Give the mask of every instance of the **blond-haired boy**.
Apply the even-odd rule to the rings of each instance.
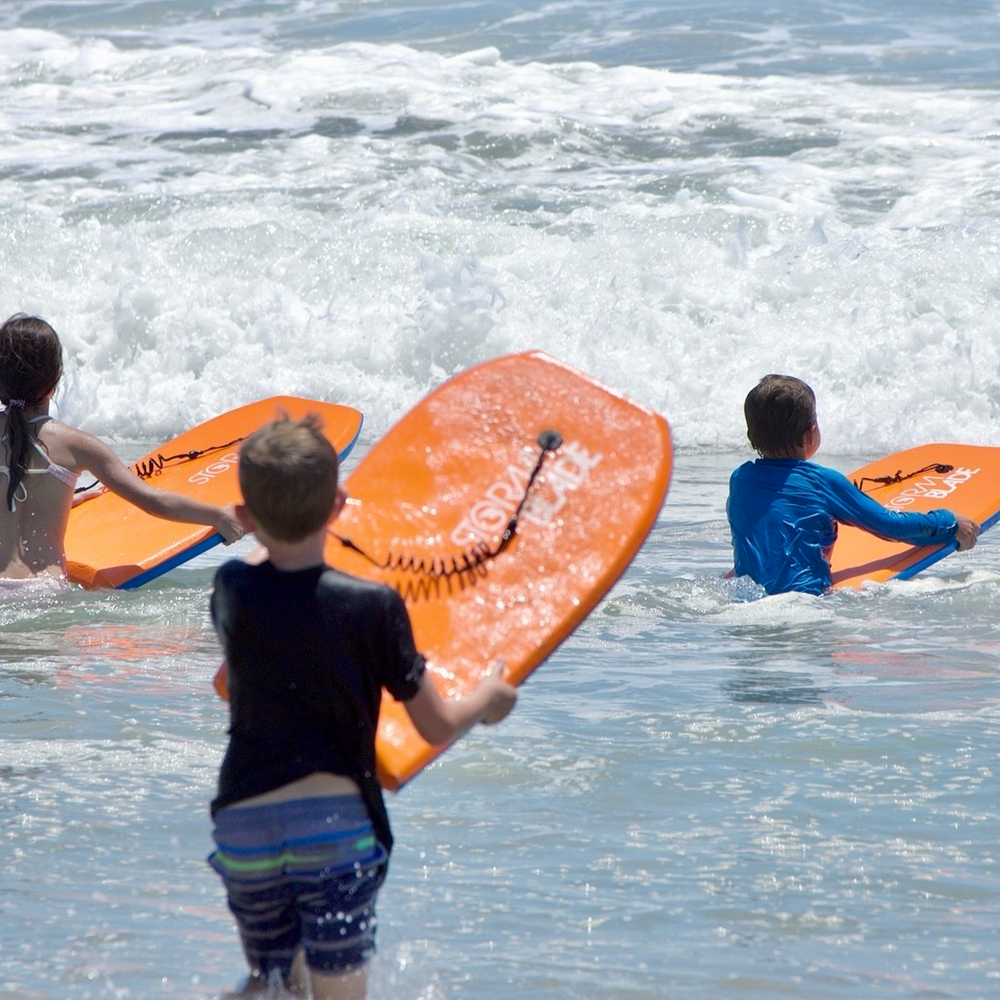
[[[244,501],[235,511],[246,529],[255,533],[268,555],[261,563],[229,561],[217,570],[211,604],[212,616],[226,655],[230,696],[230,737],[212,810],[217,848],[208,860],[223,880],[251,971],[240,996],[262,991],[276,980],[288,988],[311,991],[312,997],[339,1000],[366,996],[365,963],[374,946],[376,894],[384,875],[393,840],[375,767],[375,736],[382,688],[403,703],[419,734],[431,744],[444,744],[477,722],[497,723],[509,713],[517,699],[515,689],[491,673],[465,698],[444,701],[425,671],[402,598],[389,587],[349,576],[326,566],[323,555],[328,523],[340,513],[347,495],[339,484],[337,456],[314,417],[299,421],[277,420],[251,435],[241,447],[239,475]]]

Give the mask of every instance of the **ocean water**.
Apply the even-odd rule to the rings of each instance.
[[[0,312],[37,311],[59,329],[68,357],[59,413],[112,441],[126,458],[216,412],[278,391],[349,403],[366,413],[364,437],[346,470],[410,405],[451,374],[488,357],[538,346],[667,415],[678,450],[671,494],[647,543],[611,595],[530,680],[508,722],[472,733],[389,803],[399,845],[383,892],[370,996],[395,1000],[702,1000],[988,998],[1000,996],[998,738],[1000,552],[992,535],[912,581],[826,597],[767,597],[721,577],[731,562],[724,507],[729,470],[747,458],[741,399],[762,373],[787,370],[816,387],[824,445],[817,459],[847,471],[881,453],[937,439],[999,445],[1000,3],[849,0],[724,4],[710,0],[427,0],[4,0],[0,23]],[[243,959],[219,886],[203,860],[210,847],[207,808],[224,745],[225,712],[209,686],[219,656],[206,608],[218,550],[134,593],[39,588],[0,596],[0,998],[206,1000],[240,979]]]

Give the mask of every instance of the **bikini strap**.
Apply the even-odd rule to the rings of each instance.
[[[27,491],[23,478],[15,490],[12,499],[11,511],[14,512],[17,508],[17,503],[24,503],[27,499]],[[10,471],[8,465],[0,465],[0,474],[10,477]]]

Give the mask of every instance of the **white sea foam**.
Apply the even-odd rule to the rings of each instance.
[[[539,346],[667,413],[681,447],[738,448],[743,444],[741,398],[758,376],[772,370],[798,372],[816,386],[828,452],[872,452],[941,437],[996,444],[1000,359],[992,325],[996,301],[997,210],[992,194],[1000,151],[992,92],[931,93],[835,80],[744,79],[625,66],[511,64],[493,49],[451,56],[394,45],[355,44],[277,52],[240,44],[223,50],[193,44],[125,49],[109,41],[21,29],[0,33],[3,123],[9,139],[0,152],[3,310],[26,309],[52,318],[70,354],[62,413],[99,433],[154,439],[253,397],[286,391],[351,403],[365,411],[376,434],[443,377],[489,356]]]
[[[5,309],[42,312],[61,330],[71,359],[62,412],[96,431],[128,437],[159,436],[255,396],[284,391],[350,402],[366,411],[375,434],[441,378],[490,355],[541,346],[667,413],[681,446],[729,448],[742,445],[741,397],[758,376],[773,369],[799,372],[817,387],[828,450],[868,452],[942,436],[995,444],[1000,360],[991,327],[996,295],[995,101],[989,92],[923,93],[830,80],[742,79],[632,67],[506,63],[495,50],[450,56],[393,45],[353,44],[276,53],[240,45],[221,52],[193,45],[133,49],[36,30],[0,33],[7,68],[0,78],[8,143],[0,154]]]

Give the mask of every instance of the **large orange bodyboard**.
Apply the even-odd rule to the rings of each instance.
[[[672,463],[671,433],[664,418],[540,352],[501,357],[466,371],[429,394],[366,454],[346,483],[351,500],[332,528],[379,562],[429,567],[430,573],[377,568],[332,535],[326,551],[328,561],[342,571],[387,582],[406,598],[418,648],[427,656],[432,678],[445,698],[470,692],[497,658],[505,660],[507,680],[519,684],[575,629],[625,570],[656,521],[668,489]],[[442,751],[419,738],[402,705],[384,697],[377,737],[378,774],[385,788],[399,788]],[[562,446],[546,455],[508,546],[472,569],[450,572],[481,545],[495,551],[542,451],[538,436],[551,429],[562,437]]]
[[[373,447],[346,481],[350,502],[334,525],[325,554],[331,566],[396,587],[406,600],[418,649],[427,656],[430,676],[445,698],[457,697],[472,690],[496,660],[503,659],[507,680],[519,684],[575,629],[625,570],[654,524],[666,496],[672,467],[671,433],[663,417],[543,354],[534,352],[498,358],[468,370],[430,393]],[[403,706],[386,697],[382,702],[376,745],[380,781],[388,789],[398,789],[445,749],[426,744],[412,726]],[[543,450],[538,437],[550,429],[562,437],[561,446],[546,453],[532,486],[525,491]],[[514,534],[499,552],[500,539],[526,495]],[[376,562],[396,568],[380,568],[341,541],[345,538]],[[225,697],[224,667],[215,682]]]
[[[890,510],[924,513],[944,507],[978,522],[984,530],[994,525],[1000,515],[1000,448],[957,444],[929,444],[894,454],[858,469],[849,476],[864,492]],[[881,539],[861,529],[841,524],[831,559],[833,587],[857,587],[866,581],[882,582],[894,578],[910,578],[956,550],[956,543],[921,547]]]
[[[169,521],[149,515],[111,492],[103,491],[78,504],[71,512],[65,541],[68,578],[89,587],[131,588],[140,586],[222,541],[212,527]],[[238,443],[254,430],[283,412],[296,419],[313,412],[322,419],[324,433],[343,458],[353,446],[361,430],[363,415],[352,407],[280,395],[242,406],[194,427],[139,459],[132,468],[148,472],[147,483],[219,506],[241,501],[237,472]]]

